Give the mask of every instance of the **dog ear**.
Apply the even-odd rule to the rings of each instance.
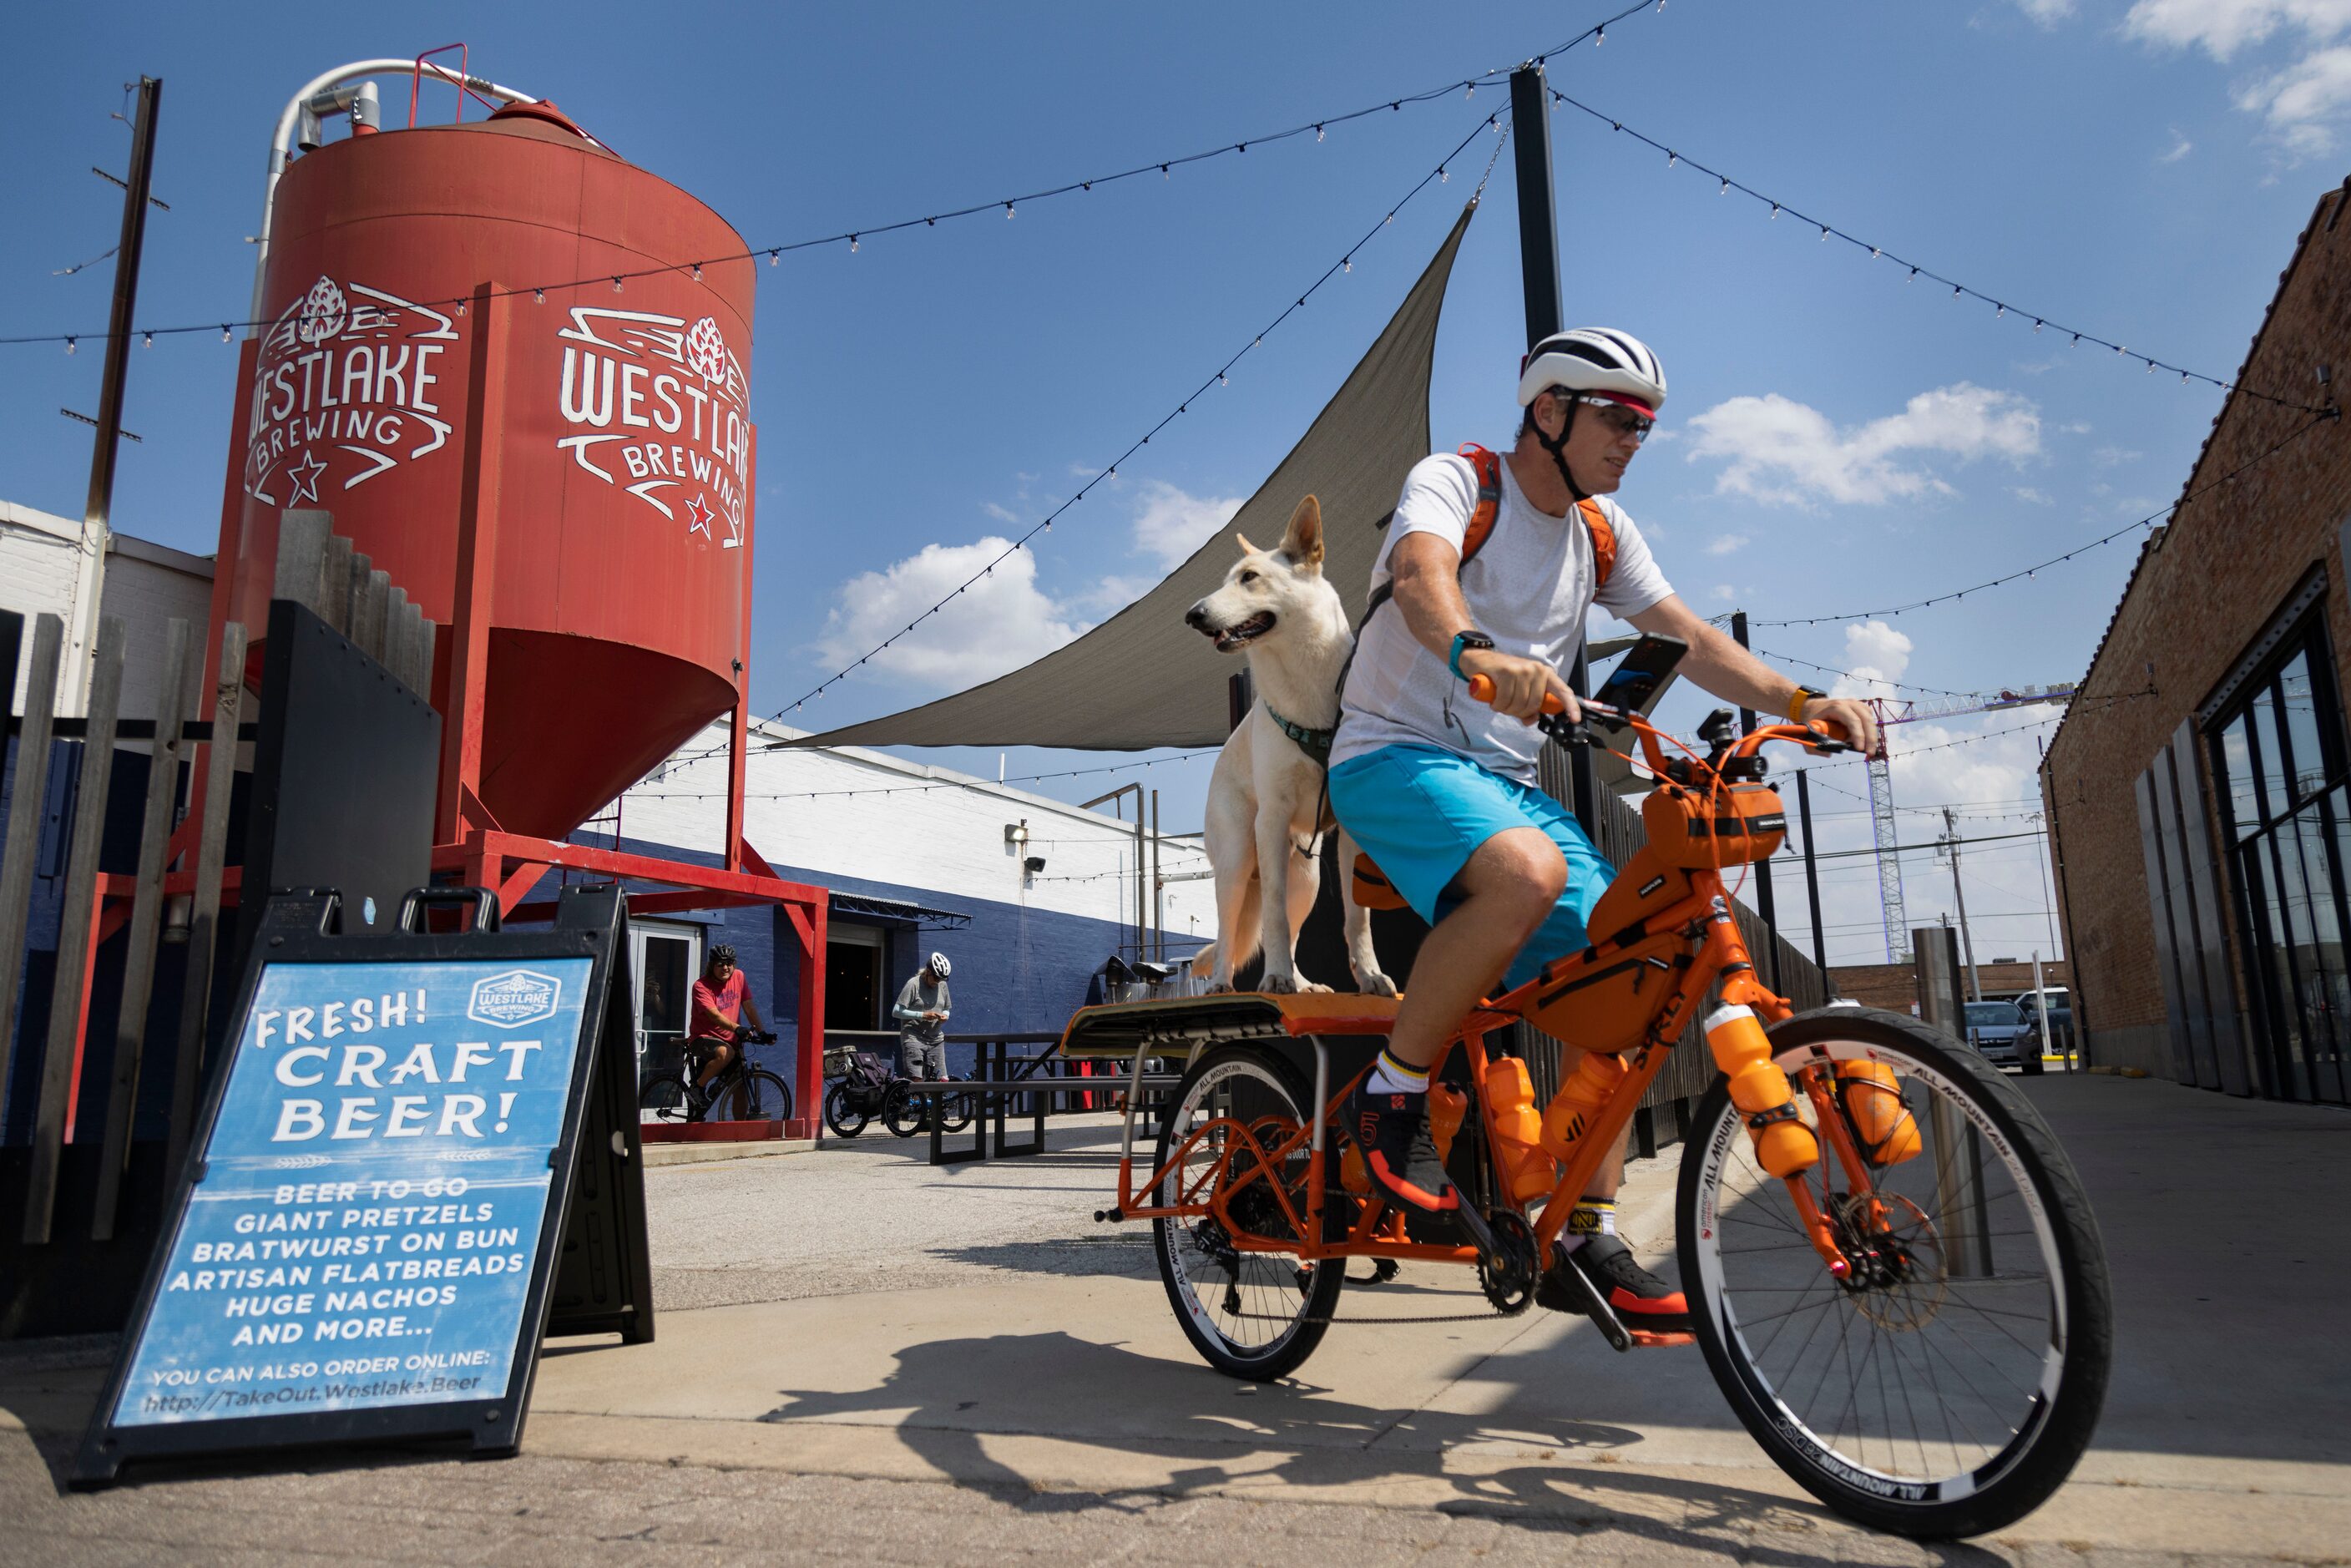
[[[1324,555],[1321,512],[1317,497],[1311,493],[1301,501],[1289,522],[1282,544],[1283,552],[1301,564],[1319,568]]]
[[[1263,553],[1244,536],[1236,532],[1235,538],[1243,555]]]

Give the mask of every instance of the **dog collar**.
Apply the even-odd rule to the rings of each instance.
[[[1260,699],[1269,716],[1280,729],[1320,766],[1327,770],[1335,737],[1335,727],[1321,729],[1309,728],[1287,718]]]

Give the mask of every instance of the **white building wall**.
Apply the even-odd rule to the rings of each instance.
[[[100,603],[102,615],[123,618],[128,633],[121,716],[155,717],[167,622],[175,617],[188,620],[200,646],[209,620],[213,561],[117,532],[110,542]],[[85,572],[79,524],[7,501],[0,501],[0,608],[25,613],[28,625],[37,613],[56,613],[67,622],[69,637],[79,612]],[[61,669],[58,699],[61,713],[85,711],[89,673],[86,664],[81,670]],[[20,659],[11,710],[21,711],[27,673]]]
[[[945,900],[984,899],[1132,925],[1134,918],[1135,847],[1132,823],[983,779],[909,763],[860,747],[763,750],[758,744],[807,733],[768,723],[758,727],[747,764],[746,838],[771,864],[930,890]],[[714,750],[708,758],[672,763],[622,796],[619,821],[623,836],[716,854],[723,850],[727,727],[716,722],[678,751],[680,759]],[[1174,882],[1165,888],[1165,926],[1171,936],[1215,934],[1213,883],[1205,879]],[[1208,869],[1200,842],[1195,838],[1162,841],[1159,871],[1168,877]],[[1030,839],[1024,848],[1007,843],[1004,830],[1025,820]],[[1021,866],[1029,854],[1045,859],[1045,872],[1030,877]],[[1151,918],[1150,888],[1145,881],[1145,921]],[[609,816],[589,831],[610,829]]]

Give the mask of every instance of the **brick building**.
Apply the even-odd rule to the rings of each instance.
[[[1903,963],[1836,967],[1831,972],[1837,996],[1899,1012],[1913,1011],[1917,998],[1915,964]],[[1979,963],[1977,980],[1986,999],[2011,999],[2033,989],[2033,967],[2031,962],[2001,957]],[[2054,990],[2070,986],[2066,964],[2062,959],[2043,961],[2043,985]]]
[[[2343,941],[2351,871],[2351,774],[2342,698],[2351,642],[2351,423],[2335,414],[2338,381],[2351,362],[2351,183],[2321,196],[2169,523],[2147,538],[2069,714],[2050,742],[2043,770],[2077,1015],[2091,1058],[2235,1093],[2344,1103],[2351,1006]]]

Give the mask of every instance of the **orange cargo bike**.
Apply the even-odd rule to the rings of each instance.
[[[1685,1130],[1676,1207],[1679,1272],[1702,1354],[1743,1425],[1787,1474],[1835,1511],[1867,1525],[1923,1538],[1979,1534],[2022,1518],[2062,1484],[2090,1440],[2112,1359],[2111,1295],[2098,1230],[2071,1162],[2033,1105],[1980,1057],[1909,1018],[1843,1003],[1800,1014],[1761,982],[1733,917],[1722,873],[1766,857],[1784,837],[1784,817],[1758,752],[1774,742],[1826,753],[1849,749],[1819,729],[1782,724],[1737,738],[1726,713],[1701,727],[1702,758],[1626,710],[1587,702],[1586,720],[1635,732],[1656,785],[1642,807],[1649,841],[1620,873],[1586,923],[1592,946],[1470,1013],[1432,1077],[1432,1128],[1464,1200],[1458,1217],[1405,1216],[1374,1195],[1341,1109],[1395,1014],[1394,1000],[1353,995],[1221,995],[1086,1009],[1071,1021],[1067,1050],[1186,1059],[1146,1174],[1137,1181],[1131,1093],[1115,1206],[1096,1218],[1153,1221],[1157,1263],[1182,1332],[1213,1368],[1239,1379],[1276,1380],[1301,1366],[1332,1322],[1416,1320],[1337,1316],[1349,1259],[1445,1263],[1472,1269],[1491,1312],[1516,1314],[1538,1301],[1589,1315],[1618,1351],[1637,1342],[1560,1247],[1566,1218],[1690,1019],[1701,1013],[1719,1072]],[[1537,1111],[1523,1061],[1499,1052],[1492,1035],[1522,1019],[1583,1051],[1551,1105]],[[1554,739],[1582,744],[1583,727],[1544,718]]]

